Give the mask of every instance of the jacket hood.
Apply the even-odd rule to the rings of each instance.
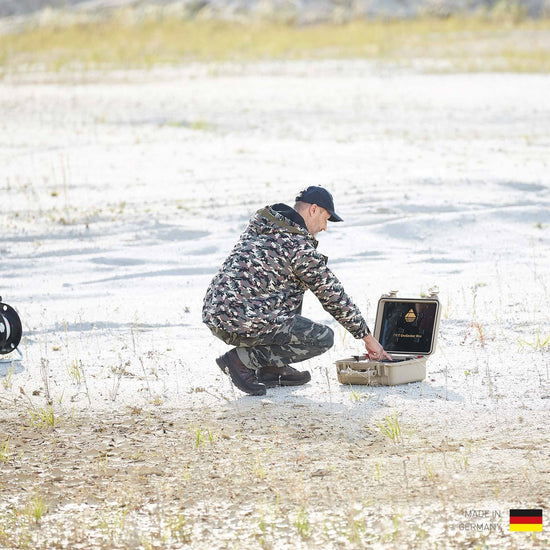
[[[255,215],[250,221],[250,225],[253,230],[259,234],[269,234],[282,232],[301,235],[312,240],[315,248],[319,242],[308,232],[302,217],[293,209],[286,205],[280,203],[275,205],[265,207],[257,211]]]
[[[281,214],[286,218],[291,221],[297,224],[301,227],[307,231],[307,226],[305,221],[303,217],[293,208],[283,203],[278,203],[271,206],[270,208],[275,211]]]

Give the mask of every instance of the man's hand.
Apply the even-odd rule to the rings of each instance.
[[[371,335],[373,334],[369,334],[363,338],[369,359],[374,360],[380,360],[385,358],[391,361],[393,360],[391,356],[387,353],[376,339]]]

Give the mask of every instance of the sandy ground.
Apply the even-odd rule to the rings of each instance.
[[[550,358],[548,354],[549,211],[550,79],[547,75],[431,75],[378,67],[360,61],[198,65],[131,73],[64,75],[35,74],[0,82],[0,295],[18,310],[24,323],[23,360],[0,364],[0,548],[409,548],[547,548],[547,528],[539,534],[509,532],[508,513],[513,508],[548,508],[550,460]],[[345,223],[330,226],[319,247],[373,326],[379,295],[398,288],[400,296],[417,296],[438,285],[442,310],[438,345],[424,382],[390,388],[339,385],[333,361],[362,349],[307,295],[304,314],[335,328],[337,344],[326,354],[302,365],[313,372],[307,387],[268,390],[266,398],[248,397],[232,387],[213,360],[227,349],[200,322],[201,301],[207,284],[255,210],[267,204],[292,201],[297,191],[312,183],[329,187]],[[392,439],[386,431],[397,422],[402,434]]]

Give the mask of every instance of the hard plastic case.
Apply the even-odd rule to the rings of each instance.
[[[396,385],[425,380],[427,358],[435,351],[440,317],[440,307],[437,289],[431,289],[429,298],[397,298],[397,291],[393,291],[381,297],[378,303],[377,312],[374,328],[374,336],[395,361],[370,361],[366,355],[355,356],[336,361],[337,375],[339,382],[343,384],[380,385]]]

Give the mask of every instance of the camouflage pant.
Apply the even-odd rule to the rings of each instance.
[[[295,315],[271,333],[263,336],[255,337],[243,337],[236,334],[228,333],[216,327],[210,329],[213,334],[228,344],[236,346],[238,355],[242,362],[249,368],[254,370],[266,366],[282,367],[294,363],[306,360],[321,354],[332,347],[334,336],[333,330],[324,325],[319,324],[299,315]]]

